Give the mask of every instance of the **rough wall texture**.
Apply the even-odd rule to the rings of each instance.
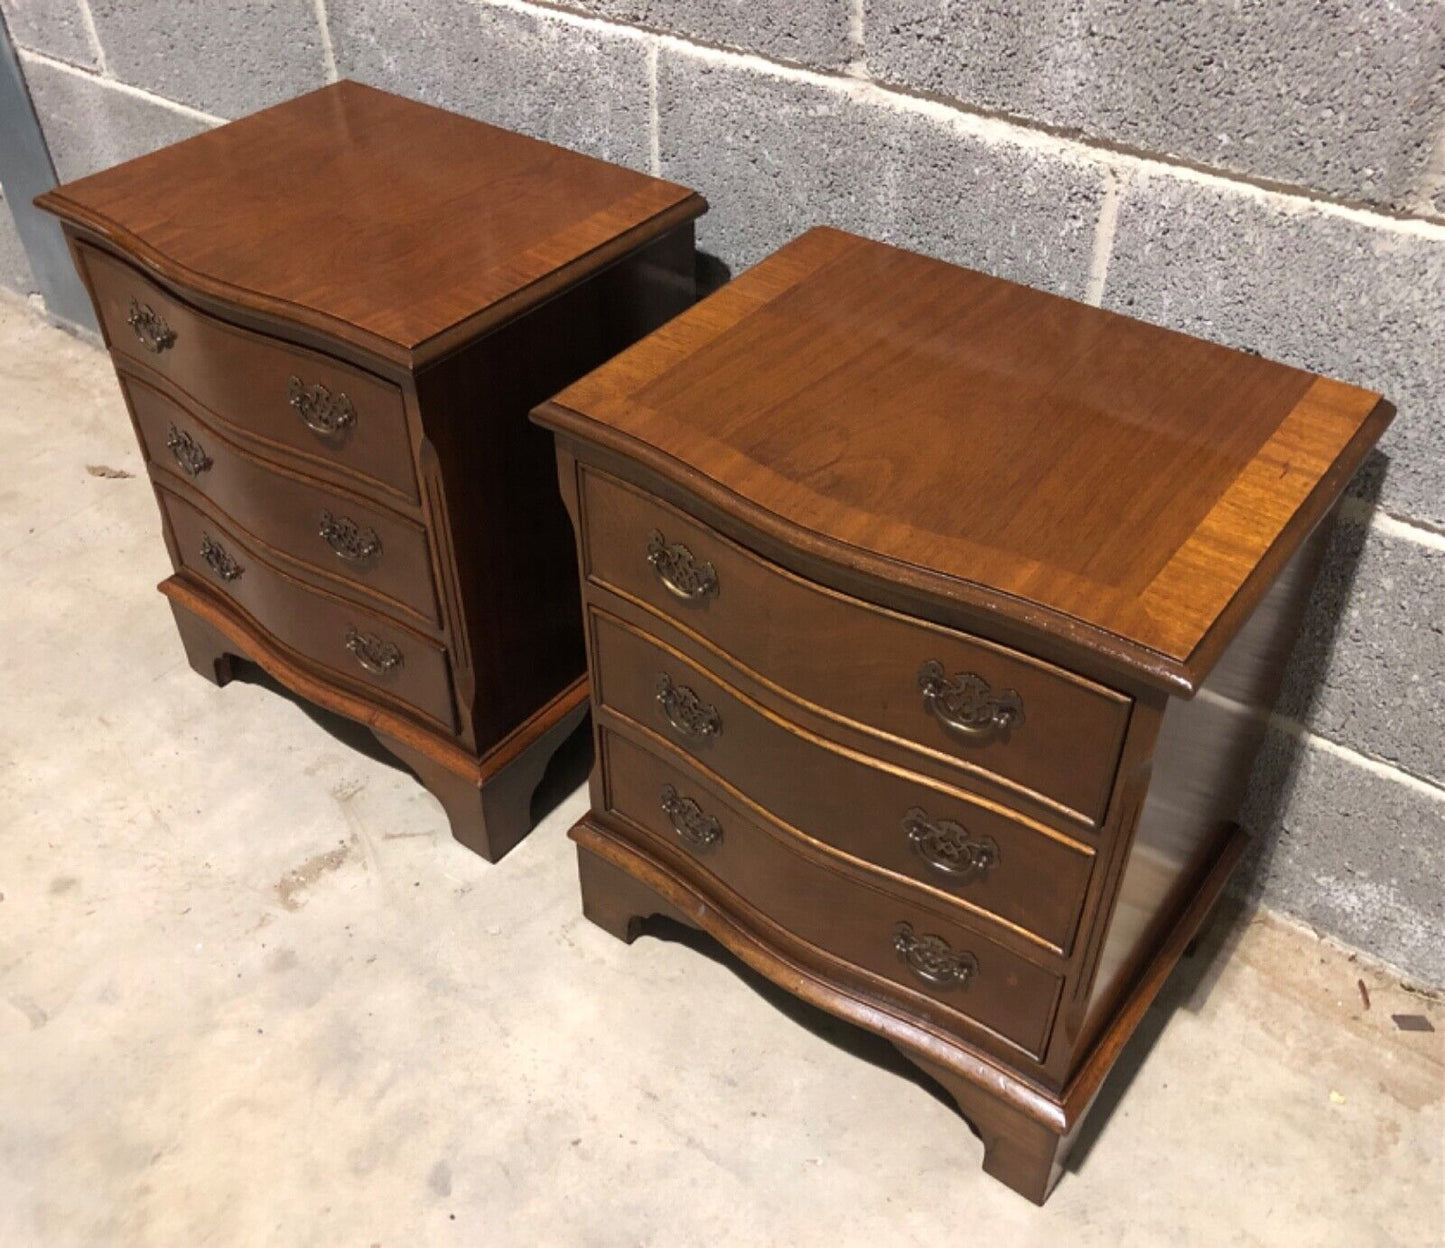
[[[1445,368],[1445,6],[1437,0],[1206,0],[1194,5],[1128,5],[1118,0],[559,0],[270,0],[233,6],[176,6],[126,0],[1,0],[61,177],[74,177],[346,74],[696,186],[713,204],[699,231],[703,247],[736,271],[809,224],[822,220],[1386,391],[1401,412],[1383,447],[1356,484],[1331,550],[1254,782],[1247,817],[1259,840],[1244,886],[1274,905],[1436,982],[1445,982],[1440,879],[1445,867]]]

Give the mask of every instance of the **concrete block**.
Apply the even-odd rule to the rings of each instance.
[[[99,67],[95,49],[86,27],[82,9],[84,0],[0,0],[0,9],[14,45],[83,67],[94,69]]]
[[[1237,889],[1400,967],[1428,984],[1445,986],[1445,892],[1439,885],[1445,874],[1445,790],[1393,778],[1387,770],[1358,761],[1311,739],[1271,730],[1256,766],[1242,822],[1256,838],[1235,882]]]
[[[1405,206],[1427,167],[1432,139],[1445,111],[1439,76],[1445,52],[1445,11],[1436,0],[1401,0],[1385,5],[1366,0],[1243,0],[1237,3],[1141,4],[1116,0],[864,0],[863,34],[868,68],[881,79],[1118,143],[1264,179],[1310,187],[1350,200]]]
[[[650,113],[647,50],[642,37],[624,34],[615,37],[550,14],[533,14],[461,0],[328,0],[329,22],[339,73],[542,139],[646,171],[650,157]]]
[[[34,280],[27,256],[18,234],[11,211],[2,191],[0,191],[0,286],[16,294],[27,296],[37,291],[38,287]]]
[[[1278,712],[1305,724],[1313,732],[1445,786],[1445,634],[1440,617],[1445,598],[1445,549],[1355,523],[1343,522],[1336,527],[1277,706]]]
[[[773,59],[811,67],[836,68],[846,64],[857,54],[848,37],[851,4],[846,0],[569,0],[568,6],[611,19],[707,44],[753,51]]]
[[[1078,297],[1085,289],[1103,182],[1101,170],[1045,146],[1024,147],[1007,137],[983,137],[935,106],[901,108],[889,96],[863,84],[801,81],[663,48],[659,60],[660,155],[662,175],[695,187],[708,197],[712,210],[699,224],[699,245],[736,269],[750,265],[813,224],[834,225],[1039,287]]]
[[[58,176],[63,183],[203,132],[208,126],[190,116],[112,87],[97,79],[59,69],[22,57],[27,84]]]
[[[1382,391],[1398,407],[1398,415],[1382,446],[1389,461],[1379,486],[1383,510],[1445,529],[1445,377],[1440,368],[1440,345],[1445,338],[1445,229],[1367,218],[1209,180],[1151,171],[1137,175],[1123,194],[1104,293],[1104,306]]]
[[[219,117],[234,119],[324,85],[327,79],[321,34],[312,0],[256,0],[241,4],[148,4],[127,0],[89,0],[108,70],[120,80]]]

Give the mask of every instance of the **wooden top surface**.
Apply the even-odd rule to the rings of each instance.
[[[40,206],[102,235],[172,281],[331,332],[392,359],[408,359],[440,336],[454,338],[484,329],[555,289],[554,274],[573,280],[705,209],[704,200],[685,188],[354,82],[341,82],[49,192],[37,200]]]
[[[620,450],[753,527],[869,576],[1006,615],[1022,627],[1073,638],[1177,692],[1192,692],[1281,565],[1332,503],[1394,412],[1377,394],[828,228],[808,233],[563,393],[536,414],[540,422]]]

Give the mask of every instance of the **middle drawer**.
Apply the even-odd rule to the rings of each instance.
[[[621,621],[594,608],[589,611],[593,662],[602,708],[638,726],[660,742],[678,749],[760,811],[811,841],[904,884],[1006,924],[1057,954],[1066,955],[1072,945],[1095,857],[1089,847],[971,795],[849,750],[774,716],[693,663]]]
[[[434,622],[440,623],[426,530],[397,514],[257,460],[145,382],[123,372],[119,375],[150,462],[181,477],[208,497],[238,523],[276,551],[324,575],[360,586]]]

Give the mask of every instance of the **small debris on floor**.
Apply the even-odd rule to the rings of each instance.
[[[1329,1094],[1329,1099],[1332,1104],[1342,1105],[1346,1103],[1346,1099],[1342,1094],[1332,1089]]]
[[[1370,996],[1366,985],[1363,979],[1357,979],[1357,985],[1363,1004],[1364,1010],[1368,1011],[1371,1007]]]
[[[86,472],[91,476],[109,479],[129,479],[135,477],[132,472],[104,465],[86,464]]]
[[[1427,1017],[1417,1014],[1393,1014],[1392,1019],[1398,1030],[1416,1032],[1433,1032],[1435,1029]]]

